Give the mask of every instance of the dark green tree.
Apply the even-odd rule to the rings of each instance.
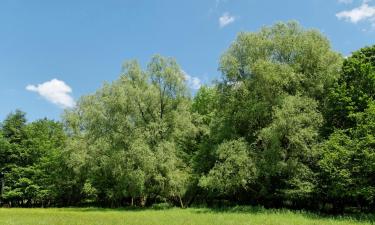
[[[335,210],[342,211],[346,205],[363,207],[374,207],[374,196],[375,190],[374,186],[375,162],[374,154],[375,114],[375,46],[361,49],[345,60],[342,72],[342,75],[329,95],[326,113],[326,127],[325,131],[329,134],[328,140],[324,141],[319,148],[322,150],[319,165],[321,169],[320,195],[325,197],[325,201],[335,204]]]

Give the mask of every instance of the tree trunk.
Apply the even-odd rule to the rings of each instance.
[[[140,199],[140,203],[141,207],[144,207],[146,204],[146,200],[147,200],[145,196],[142,196]]]
[[[184,205],[180,195],[178,195],[179,200],[181,208],[184,208]]]

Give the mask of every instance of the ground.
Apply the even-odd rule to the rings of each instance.
[[[154,210],[150,209],[138,210],[114,209],[84,208],[62,208],[40,209],[20,209],[16,208],[10,209],[0,208],[0,224],[3,225],[116,225],[159,225],[163,224],[170,225],[240,225],[248,224],[251,225],[344,225],[373,224],[375,222],[368,217],[360,219],[356,219],[349,217],[325,217],[303,212],[294,212],[286,210],[273,210],[255,209],[251,208],[247,209],[234,209],[224,210],[202,209],[193,208],[189,209],[176,209]]]

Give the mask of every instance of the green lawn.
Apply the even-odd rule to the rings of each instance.
[[[112,225],[116,224],[147,225],[158,224],[175,225],[217,225],[228,224],[239,225],[243,224],[258,225],[341,225],[368,224],[374,224],[370,219],[355,220],[348,217],[330,217],[320,217],[313,214],[305,213],[293,212],[285,210],[256,210],[252,209],[244,210],[234,210],[219,211],[208,209],[178,209],[156,210],[149,209],[143,210],[103,209],[92,208],[34,209],[8,209],[0,208],[0,225],[85,225]]]

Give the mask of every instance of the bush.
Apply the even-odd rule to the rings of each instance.
[[[173,207],[172,205],[166,202],[164,203],[156,203],[151,206],[152,209],[158,210],[162,210],[169,209]]]

